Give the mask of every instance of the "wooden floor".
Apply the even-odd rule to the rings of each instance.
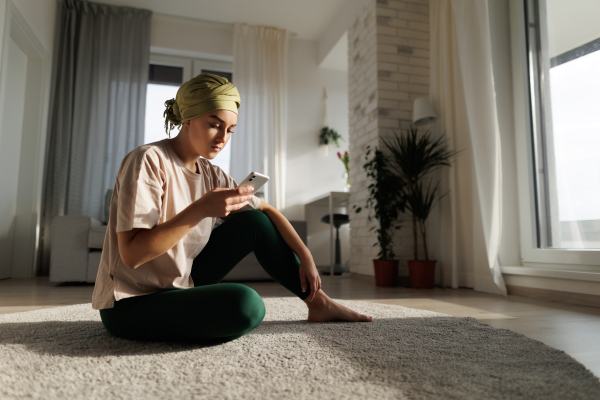
[[[373,277],[361,275],[349,275],[340,277],[322,276],[322,288],[329,296],[335,299],[362,300],[376,303],[400,305],[406,307],[433,311],[461,317],[467,316],[472,317],[492,326],[511,330],[540,341],[550,346],[564,351],[583,364],[597,376],[600,376],[600,308],[589,307],[534,299],[512,295],[507,298],[500,296],[476,292],[470,289],[450,289],[436,288],[429,290],[399,287],[389,288],[376,287]],[[48,276],[28,279],[9,279],[0,281],[0,314],[19,312],[75,304],[90,303],[94,284],[65,284],[57,285],[49,283]],[[254,288],[262,297],[292,296],[288,291],[275,282],[243,282],[248,286]]]

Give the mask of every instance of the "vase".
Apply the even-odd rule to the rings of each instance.
[[[373,260],[374,269],[376,286],[381,286],[385,287],[396,286],[397,282],[399,260]]]
[[[341,176],[343,177],[345,181],[345,185],[344,192],[349,192],[351,186],[349,182],[349,176],[348,172],[343,172],[345,173]]]
[[[435,272],[436,261],[427,261],[421,260],[417,261],[413,260],[408,260],[410,280],[411,280],[411,287],[416,288],[430,289],[434,288]]]

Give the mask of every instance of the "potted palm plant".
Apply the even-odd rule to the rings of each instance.
[[[408,261],[411,284],[413,288],[433,288],[434,286],[436,260],[430,260],[427,244],[426,222],[435,203],[448,194],[448,192],[440,196],[438,192],[440,181],[433,188],[431,179],[426,188],[423,183],[425,176],[444,166],[450,166],[450,159],[460,152],[447,150],[442,142],[443,135],[436,140],[432,140],[430,129],[420,136],[417,128],[413,127],[389,140],[381,139],[390,153],[389,168],[397,178],[405,183],[403,196],[406,202],[406,207],[412,215],[413,227],[414,259]],[[420,260],[418,254],[418,241],[417,226],[422,237],[425,258]]]
[[[397,282],[399,260],[394,259],[395,255],[393,249],[393,238],[395,230],[400,230],[402,221],[398,218],[401,212],[405,211],[405,199],[398,195],[401,191],[396,178],[388,169],[386,157],[381,151],[376,148],[373,158],[362,166],[374,182],[368,186],[370,193],[366,203],[367,207],[373,210],[379,223],[377,231],[378,242],[372,246],[379,245],[381,249],[377,259],[373,259],[376,286],[395,286]],[[367,160],[372,149],[368,145],[365,160]],[[352,206],[358,214],[362,211],[362,207]],[[367,220],[372,221],[370,211]],[[370,228],[371,232],[375,227]]]

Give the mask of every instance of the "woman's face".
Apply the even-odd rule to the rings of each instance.
[[[198,154],[207,159],[214,159],[223,149],[229,140],[234,129],[238,118],[237,114],[229,110],[215,110],[202,115],[185,122],[185,124],[188,128],[188,134],[190,142]]]

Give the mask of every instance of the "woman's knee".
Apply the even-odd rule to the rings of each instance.
[[[241,220],[253,222],[251,223],[255,224],[272,224],[271,220],[260,210],[250,210],[239,213],[236,217]]]
[[[232,317],[239,322],[239,329],[241,334],[247,333],[259,326],[264,318],[266,311],[265,305],[262,299],[256,291],[242,284],[231,283],[232,286],[231,299],[235,301],[234,309]]]
[[[104,309],[99,311],[100,313],[101,320],[106,330],[111,334],[116,337],[128,339],[132,338],[127,333],[127,329],[119,329],[123,326],[119,323],[117,315],[116,316],[113,309]]]

